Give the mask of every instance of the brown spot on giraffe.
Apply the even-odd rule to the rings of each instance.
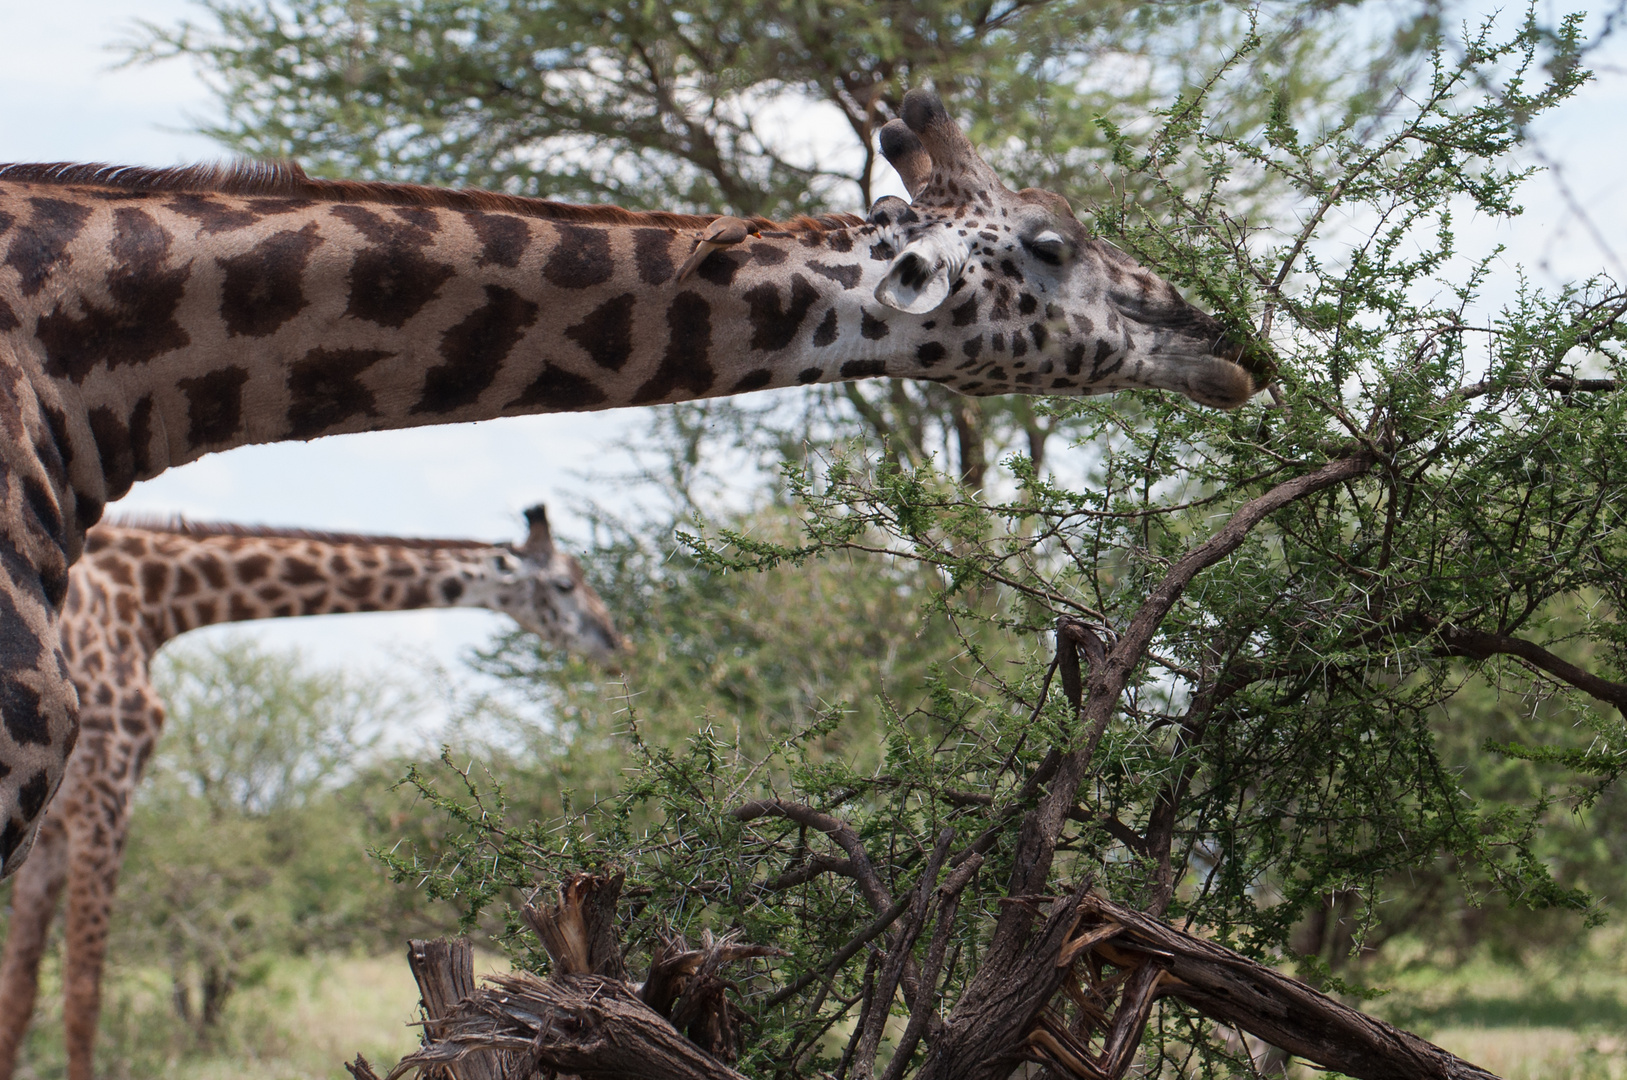
[[[107,246],[113,264],[104,281],[111,303],[81,300],[83,315],[76,315],[60,302],[38,320],[35,333],[46,353],[46,373],[80,383],[97,367],[113,369],[126,364],[142,364],[190,344],[191,337],[175,318],[192,271],[189,265],[165,269],[173,236],[144,210],[121,208],[114,210],[111,242]]]
[[[602,284],[610,279],[614,271],[608,234],[600,228],[567,224],[554,226],[558,236],[543,270],[544,279],[561,288],[576,290]]]
[[[327,348],[319,346],[308,351],[303,358],[291,365],[287,380],[290,402],[287,418],[290,438],[308,438],[340,426],[355,416],[378,416],[375,395],[360,380],[359,376],[374,364],[393,355],[387,351],[347,348]]]
[[[744,293],[743,297],[749,306],[749,317],[752,328],[751,348],[762,351],[774,351],[786,348],[794,341],[811,307],[821,296],[805,277],[797,273],[791,278],[789,303],[782,304],[779,288],[773,285],[758,286]]]
[[[836,341],[838,334],[838,318],[836,310],[832,308],[826,314],[813,334],[811,341],[815,347],[827,347]]]
[[[862,277],[862,268],[852,264],[834,265],[816,260],[808,262],[808,268],[814,273],[839,283],[845,291],[857,286]]]
[[[771,382],[773,374],[771,370],[765,368],[752,371],[741,377],[730,389],[730,393],[735,394],[748,392],[761,389]]]
[[[530,236],[529,227],[523,218],[507,214],[495,214],[469,210],[464,212],[464,217],[481,242],[481,250],[476,260],[478,266],[494,265],[511,268],[517,266],[529,243]]]
[[[181,378],[177,384],[187,398],[188,439],[193,447],[202,447],[227,442],[240,430],[242,423],[242,389],[249,377],[247,369],[236,365],[229,366],[195,378]]]
[[[681,389],[697,396],[705,394],[714,383],[716,373],[710,362],[711,344],[711,305],[696,292],[686,291],[673,298],[667,310],[666,320],[669,332],[667,348],[656,373],[633,394],[632,404],[642,404],[665,400]],[[728,253],[717,253],[706,265],[716,262]]]
[[[229,336],[262,337],[273,333],[307,306],[309,302],[303,291],[303,276],[313,251],[323,242],[314,223],[308,223],[298,231],[286,230],[275,233],[241,255],[216,260],[225,273],[220,312]]]
[[[19,278],[18,287],[24,298],[39,294],[52,270],[67,259],[67,247],[84,227],[92,212],[83,205],[58,198],[31,197],[26,200],[30,213],[27,221],[13,234],[3,263],[16,270]],[[7,214],[8,224],[15,219]]]
[[[631,292],[618,295],[604,302],[578,322],[565,329],[564,336],[580,345],[599,367],[618,372],[631,355],[633,315],[636,298]]]
[[[347,314],[387,328],[401,328],[424,308],[456,272],[453,265],[428,258],[421,250],[433,240],[432,231],[415,222],[393,222],[361,206],[343,205],[332,208],[330,214],[350,224],[375,245],[358,250],[350,267]]]
[[[495,379],[504,360],[520,339],[524,330],[536,321],[539,306],[504,286],[485,285],[486,303],[473,311],[461,322],[447,330],[441,338],[440,353],[446,362],[426,371],[422,396],[411,412],[444,414],[472,404]]]
[[[635,261],[640,282],[647,285],[661,285],[671,279],[677,271],[671,256],[674,234],[667,229],[639,228],[633,230]]]
[[[198,222],[200,232],[212,234],[247,228],[262,220],[262,213],[252,208],[227,203],[213,197],[195,194],[181,194],[165,202],[165,207]]]

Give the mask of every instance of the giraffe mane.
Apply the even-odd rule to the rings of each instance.
[[[140,194],[215,194],[246,197],[293,197],[340,203],[365,203],[510,213],[533,218],[587,224],[642,225],[683,230],[701,229],[721,215],[629,210],[608,204],[581,205],[473,189],[454,189],[412,184],[312,178],[294,161],[241,161],[161,168],[69,163],[0,164],[0,181],[103,187]],[[784,223],[758,216],[749,218],[761,231],[799,233],[832,231],[864,224],[864,218],[851,214],[830,214],[813,217],[802,215]]]
[[[198,539],[218,537],[255,539],[260,538],[302,540],[328,544],[379,545],[420,549],[473,549],[507,547],[504,543],[466,539],[412,538],[384,535],[335,532],[297,528],[287,528],[233,523],[192,521],[181,515],[131,514],[105,519],[91,529],[119,528],[168,533]]]

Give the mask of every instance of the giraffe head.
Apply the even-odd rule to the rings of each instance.
[[[508,546],[511,553],[494,556],[494,573],[488,579],[468,581],[464,603],[498,610],[554,646],[585,657],[614,671],[618,670],[624,644],[604,603],[585,583],[584,573],[576,558],[554,545],[544,506],[538,505],[525,511],[529,531],[521,544]]]
[[[1230,337],[1217,320],[1186,302],[1173,287],[1109,244],[1091,237],[1062,196],[1039,189],[1009,190],[981,157],[935,95],[917,88],[905,96],[901,115],[880,131],[881,151],[902,177],[912,201],[884,196],[871,209],[868,222],[883,231],[891,261],[873,295],[888,308],[927,318],[922,327],[982,325],[993,332],[960,341],[964,357],[943,357],[944,345],[933,344],[933,362],[952,360],[953,374],[931,376],[967,393],[1047,392],[1093,394],[1134,386],[1153,386],[1177,391],[1200,403],[1223,408],[1238,407],[1263,386],[1268,367],[1257,352]]]

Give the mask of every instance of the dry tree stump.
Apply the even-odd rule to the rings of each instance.
[[[933,1032],[918,1076],[926,1080],[994,1080],[1008,1076],[1026,1061],[1044,1064],[1052,1076],[1080,1080],[1118,1080],[1129,1071],[1156,1001],[1171,997],[1206,1017],[1247,1032],[1320,1066],[1363,1080],[1495,1080],[1493,1074],[1238,953],[1093,894],[1083,885],[1065,898],[1012,898],[1044,915],[1035,931],[1008,955],[989,954],[948,1017],[911,1025]],[[709,936],[694,950],[681,940],[661,942],[641,983],[628,982],[614,915],[623,877],[579,873],[560,886],[558,904],[524,907],[522,917],[538,935],[554,966],[546,978],[522,972],[474,979],[468,941],[413,941],[407,954],[424,1003],[424,1045],[381,1078],[395,1080],[416,1071],[421,1080],[532,1080],[563,1075],[595,1080],[745,1080],[731,1065],[739,1056],[742,1013],[729,997],[724,967],[749,958],[786,955],[776,948]],[[381,1080],[360,1056],[348,1068],[355,1080]],[[889,1078],[901,1075],[908,1058],[887,1068]]]

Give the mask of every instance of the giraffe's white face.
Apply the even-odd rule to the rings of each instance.
[[[499,610],[552,645],[588,659],[611,670],[619,670],[623,643],[605,604],[586,583],[581,566],[574,557],[549,545],[548,550],[536,551],[519,548],[498,549],[489,559],[485,574],[469,581],[463,603]]]
[[[954,207],[914,206],[893,196],[877,201],[868,220],[884,229],[896,254],[873,293],[877,301],[896,310],[952,326],[977,324],[988,332],[967,342],[978,349],[949,360],[956,377],[944,380],[966,393],[1030,392],[1037,387],[1061,393],[1104,393],[1129,386],[1155,385],[1178,391],[1205,405],[1233,409],[1255,392],[1254,378],[1238,362],[1243,348],[1228,341],[1219,322],[1186,302],[1174,288],[1107,243],[1092,238],[1061,199],[1044,191],[1002,192],[986,206]]]
[[[1009,190],[978,155],[935,97],[913,90],[904,101],[903,116],[882,130],[881,147],[912,193],[912,202],[890,196],[877,201],[867,218],[882,240],[871,248],[871,258],[889,260],[872,294],[881,305],[920,320],[919,331],[937,337],[916,349],[929,377],[969,394],[1025,393],[1098,394],[1128,387],[1173,389],[1202,404],[1229,409],[1243,404],[1264,383],[1264,354],[1231,337],[1218,320],[1188,303],[1175,288],[1108,243],[1092,237],[1062,196],[1038,189]]]

